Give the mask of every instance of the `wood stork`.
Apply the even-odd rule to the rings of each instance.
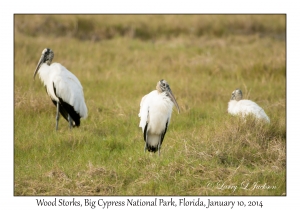
[[[145,144],[144,151],[145,153],[146,149],[150,152],[154,152],[158,151],[158,155],[160,155],[160,149],[166,133],[171,117],[173,105],[175,104],[178,110],[178,114],[180,111],[179,107],[167,81],[162,79],[157,84],[156,89],[143,97],[140,104],[140,111],[138,116],[140,117],[140,122],[138,126],[142,128]]]
[[[254,116],[258,119],[260,119],[265,121],[269,123],[270,121],[269,117],[268,117],[264,111],[259,105],[254,102],[250,100],[241,99],[243,98],[242,91],[239,89],[237,89],[232,92],[231,99],[228,103],[228,113],[229,113],[233,115],[242,115],[242,117],[244,117],[249,114],[255,115]]]
[[[39,76],[45,87],[47,92],[55,106],[57,107],[56,120],[56,131],[58,128],[58,124],[60,113],[69,123],[70,129],[76,126],[80,126],[80,118],[86,118],[88,114],[87,109],[84,98],[83,89],[80,82],[75,75],[68,71],[65,67],[58,63],[51,63],[54,56],[53,50],[46,48],[42,51],[42,54],[34,73],[33,78],[35,78],[36,74],[39,73]]]

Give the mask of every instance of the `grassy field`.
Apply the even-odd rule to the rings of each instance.
[[[14,195],[286,195],[286,42],[285,38],[286,24],[285,15],[95,15],[15,15],[14,72]],[[61,118],[58,132],[55,131],[55,117],[56,109],[52,103],[38,77],[33,81],[33,74],[42,51],[46,47],[51,48],[55,54],[53,62],[61,63],[78,77],[84,89],[85,98],[89,113],[89,117],[81,122],[81,126],[70,131],[67,122]],[[170,125],[162,146],[160,157],[151,153],[144,153],[144,143],[138,117],[140,100],[146,94],[155,89],[156,83],[161,79],[166,79],[169,83],[181,109],[180,115],[174,109]],[[237,88],[242,89],[245,97],[258,103],[270,117],[271,123],[267,125],[259,123],[250,118],[246,122],[227,113],[227,107],[232,91]]]

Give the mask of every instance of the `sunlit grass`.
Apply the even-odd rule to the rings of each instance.
[[[285,16],[262,15],[256,16],[213,16],[209,15],[133,16],[75,16],[71,15],[63,16],[17,16],[15,17],[14,110],[14,195],[283,195],[286,191],[285,171],[286,167],[286,87]],[[88,118],[82,121],[81,126],[70,131],[67,122],[61,117],[58,132],[55,131],[55,109],[38,77],[33,81],[33,73],[42,51],[47,46],[55,52],[54,61],[62,64],[79,78],[83,87],[89,114]],[[162,148],[160,158],[156,154],[144,153],[144,142],[138,116],[140,100],[146,94],[153,90],[159,79],[166,79],[170,85],[181,109],[181,113],[174,112]],[[242,89],[245,97],[256,102],[262,107],[271,119],[270,125],[261,124],[250,118],[246,122],[227,114],[227,105],[232,91],[237,88]],[[277,189],[245,190],[221,190],[208,184],[225,183],[231,185],[239,185],[244,182],[274,185]]]

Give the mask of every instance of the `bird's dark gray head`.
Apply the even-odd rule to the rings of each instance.
[[[162,79],[163,80],[160,80],[157,84],[156,88],[159,93],[165,93],[171,100],[175,105],[177,107],[178,111],[179,114],[180,110],[176,100],[173,94],[169,85],[166,80]]]
[[[48,48],[45,48],[42,53],[43,61],[43,63],[47,63],[49,65],[51,64],[53,57],[54,59],[54,54],[52,50]]]
[[[48,65],[50,65],[54,56],[54,54],[52,50],[48,48],[45,48],[42,52],[42,54],[38,63],[33,77],[35,78],[35,76],[39,69],[42,64],[45,63]]]
[[[170,90],[170,87],[166,80],[163,79],[161,80],[157,83],[157,87],[156,87],[159,92],[165,92]]]
[[[238,101],[242,99],[243,98],[242,91],[239,89],[237,89],[233,91],[231,95],[231,100],[235,100]]]

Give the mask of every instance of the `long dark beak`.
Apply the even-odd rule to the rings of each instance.
[[[44,58],[44,57],[43,53],[38,63],[35,71],[33,77],[34,80],[35,78],[35,77],[40,67],[43,62]]]
[[[180,113],[180,109],[174,96],[170,88],[168,91],[167,90],[169,96],[170,96],[172,102],[174,103],[178,110],[178,115]]]

